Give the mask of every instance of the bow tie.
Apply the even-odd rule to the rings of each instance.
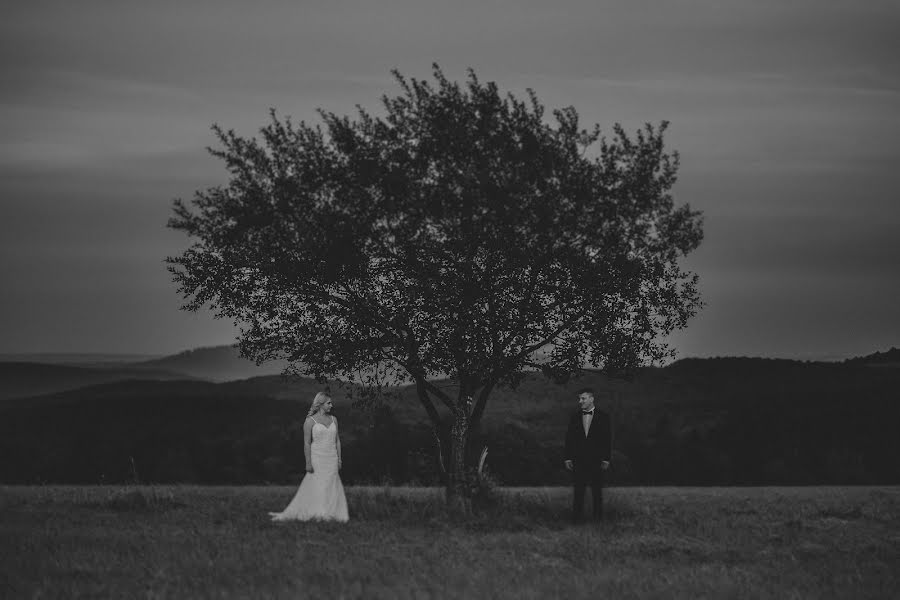
[[[592,415],[594,411],[592,410],[588,411],[582,411],[582,414],[585,415]]]

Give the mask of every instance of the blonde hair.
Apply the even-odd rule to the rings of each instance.
[[[314,398],[308,413],[307,418],[311,417],[318,412],[322,405],[332,399],[329,395],[324,392],[318,392]]]

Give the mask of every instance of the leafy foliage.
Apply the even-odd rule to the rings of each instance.
[[[226,185],[197,192],[190,205],[178,200],[170,225],[196,240],[182,255],[167,260],[191,311],[210,304],[219,315],[241,324],[240,350],[256,360],[287,358],[301,371],[319,378],[342,375],[376,386],[387,381],[416,381],[420,400],[435,423],[439,420],[431,398],[438,397],[452,412],[476,423],[494,386],[519,382],[527,369],[537,367],[561,382],[590,365],[612,373],[632,373],[645,360],[660,359],[669,353],[658,337],[686,324],[699,306],[696,276],[681,270],[678,260],[699,245],[702,236],[700,215],[686,205],[676,206],[670,190],[676,179],[678,156],[664,149],[665,124],[647,126],[631,137],[618,124],[607,139],[598,128],[583,129],[574,107],[552,111],[552,123],[532,90],[526,100],[501,95],[495,83],[482,83],[471,70],[464,85],[450,81],[436,65],[433,83],[395,75],[401,94],[383,98],[384,116],[376,116],[361,108],[354,118],[321,111],[324,129],[272,116],[257,140],[215,127],[221,147],[210,151],[224,162],[230,175]],[[459,397],[453,400],[428,381],[439,374],[460,381]],[[539,362],[538,351],[551,348]]]

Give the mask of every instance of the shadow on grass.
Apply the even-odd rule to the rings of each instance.
[[[433,493],[427,496],[406,494],[402,488],[384,488],[354,494],[351,500],[351,520],[379,522],[387,521],[406,526],[462,529],[468,531],[485,531],[508,532],[525,531],[541,528],[557,530],[573,526],[571,515],[571,492],[556,490],[549,492],[534,491],[524,492],[505,490],[494,492],[489,499],[474,503],[471,512],[463,513],[450,511],[442,493]],[[614,498],[605,503],[603,526],[610,526],[631,520],[642,513],[620,499]]]
[[[176,499],[173,493],[167,489],[160,489],[148,487],[128,488],[112,490],[106,498],[99,501],[100,507],[119,512],[150,513],[156,513],[163,512],[184,507],[186,504]]]
[[[474,503],[471,511],[463,513],[449,509],[442,488],[366,487],[350,487],[347,491],[351,522],[388,523],[410,529],[425,529],[496,532],[513,532],[540,529],[559,530],[572,527],[571,514],[571,490],[567,488],[495,488],[488,497]],[[126,486],[111,488],[77,488],[61,494],[48,492],[48,497],[97,510],[138,515],[162,515],[182,509],[217,525],[254,522],[278,503],[272,501],[274,494],[282,494],[278,489],[254,488],[233,488],[211,489],[173,486]],[[632,524],[638,520],[654,519],[657,515],[648,506],[617,493],[611,493],[606,496],[604,520],[600,525],[605,528]],[[585,506],[590,507],[589,493]]]

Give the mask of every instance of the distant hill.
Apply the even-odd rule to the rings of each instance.
[[[173,355],[128,363],[126,355],[68,354],[20,355],[37,357],[36,362],[18,361],[0,362],[0,401],[52,393],[109,382],[128,380],[200,380],[217,382],[238,381],[261,377],[274,377],[277,381],[287,365],[287,361],[274,361],[259,365],[240,357],[237,347],[228,345],[190,350]],[[53,364],[51,360],[60,360],[60,364]],[[130,355],[134,358],[140,355]]]
[[[158,355],[140,354],[96,353],[0,353],[0,362],[18,362],[92,367],[103,366],[113,366],[151,360],[159,357]]]
[[[885,367],[900,368],[900,348],[893,347],[885,352],[878,352],[865,356],[847,360],[845,363],[855,365],[862,365],[874,367]]]
[[[121,365],[106,367],[85,367],[81,366],[18,362],[0,362],[0,401],[16,398],[35,396],[68,390],[109,382],[133,379],[150,380],[175,380],[194,379],[189,375],[164,369]]]
[[[864,364],[822,363],[751,358],[684,359],[667,367],[644,369],[629,383],[591,371],[565,385],[555,385],[537,374],[528,374],[516,390],[498,389],[490,399],[481,429],[473,435],[472,451],[489,446],[488,466],[503,484],[536,485],[566,484],[568,476],[560,467],[563,434],[580,386],[593,386],[601,407],[610,412],[614,423],[615,453],[611,482],[621,484],[747,485],[776,484],[900,483],[900,439],[895,430],[900,417],[900,369],[873,369]],[[198,381],[117,381],[36,397],[0,403],[0,483],[68,482],[73,483],[124,482],[134,479],[132,460],[143,482],[247,483],[296,482],[302,472],[302,422],[314,394],[323,386],[310,379],[263,376],[221,383]],[[347,483],[435,483],[439,480],[433,431],[412,387],[390,388],[387,404],[369,411],[351,405],[352,385],[331,385],[340,422],[345,461],[342,475]],[[451,381],[434,381],[453,396],[456,391]],[[445,433],[450,420],[439,403]]]
[[[271,361],[258,366],[252,361],[241,357],[237,346],[230,345],[194,349],[152,360],[139,362],[136,366],[179,372],[196,378],[219,382],[243,379],[261,376],[281,374],[287,365],[287,361]]]

